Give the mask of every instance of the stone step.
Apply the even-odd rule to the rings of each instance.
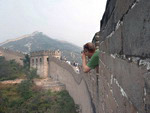
[[[65,85],[60,82],[55,80],[55,81],[51,79],[47,79],[49,78],[45,79],[35,79],[34,81],[37,86],[41,86],[42,88],[47,90],[50,89],[53,91],[58,91],[66,89]]]

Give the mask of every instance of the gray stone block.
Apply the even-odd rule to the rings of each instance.
[[[104,52],[107,52],[107,54],[109,50],[108,49],[108,40],[104,40],[106,41],[102,41],[99,47],[100,50]]]
[[[122,50],[122,32],[121,34],[122,30],[122,26],[120,26],[114,33],[115,34],[111,35],[113,36],[108,39],[108,48],[109,54],[115,54],[115,53],[119,54]]]
[[[121,34],[122,30],[122,26],[120,26],[113,34],[112,32],[112,36],[109,37],[109,36],[106,38],[105,39],[103,42],[101,42],[99,47],[100,49],[101,50],[108,53],[113,54],[115,53],[120,54],[120,53],[122,50],[122,45],[123,47],[122,40],[122,32]]]
[[[99,79],[99,84],[98,82],[99,86],[99,106],[98,107],[99,113],[104,113],[104,108],[103,110],[104,104],[104,98],[105,94],[104,91],[105,93],[104,82],[104,77],[100,75],[103,75],[101,74],[100,74]],[[100,69],[100,73],[101,73],[103,73],[101,71]]]
[[[106,25],[105,24],[105,29],[103,30],[102,28],[100,32],[101,32],[101,36],[103,37],[103,40],[105,40],[105,38],[109,35],[115,30],[116,24],[114,21],[114,12],[112,12],[112,14],[109,19]]]
[[[117,23],[118,23],[118,21],[122,19],[124,15],[128,12],[129,9],[135,1],[136,0],[117,0],[116,3],[116,5],[114,11],[114,16],[115,14],[114,18],[114,22]]]
[[[105,112],[108,113],[113,113],[111,112],[115,113],[119,113],[118,110],[119,110],[117,106],[118,106],[114,98],[113,99],[113,94],[111,93],[110,88],[106,80],[104,84],[105,90],[105,99],[104,97],[105,101],[104,99],[105,105]]]
[[[145,82],[144,94],[143,101],[144,99],[145,109],[146,112],[150,111],[150,73],[146,73],[144,74]]]
[[[122,93],[122,89],[121,91],[120,87],[118,87],[118,86],[115,82],[117,81],[113,81],[112,84],[112,91],[114,98],[116,101],[116,102],[118,105],[119,112],[117,113],[137,113],[137,110],[134,106],[128,99],[129,98],[124,97]]]
[[[123,50],[124,54],[128,55],[144,57],[150,57],[150,48],[149,50],[150,44],[150,12],[150,4],[149,0],[142,0],[134,6],[128,13],[123,20],[124,23],[123,28],[123,39],[124,37],[123,44]]]
[[[115,31],[115,29],[117,25],[117,24],[124,16],[128,11],[130,7],[131,7],[135,0],[111,0],[108,4],[108,8],[106,8],[106,10],[104,14],[103,18],[101,22],[101,32],[102,36],[104,39],[113,31]]]
[[[115,8],[116,0],[107,0],[106,8],[105,12],[101,21],[101,29],[104,29],[113,12],[114,8]]]
[[[102,68],[103,74],[109,83],[110,80],[111,82],[110,78],[113,79],[110,77],[112,74],[114,79],[115,78],[117,81],[119,85],[122,88],[129,99],[138,110],[142,112],[143,111],[144,111],[143,97],[144,93],[143,94],[144,87],[144,83],[143,70],[142,70],[136,65],[123,60],[116,57],[117,58],[114,58],[107,54],[103,53],[104,54],[100,54],[100,57],[104,64],[107,69],[108,67],[109,72],[111,75]]]

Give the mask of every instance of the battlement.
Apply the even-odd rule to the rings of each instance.
[[[99,48],[99,44],[100,34],[98,31],[97,34],[96,32],[93,38],[92,43],[94,43],[96,48],[98,49]]]
[[[56,51],[46,50],[43,50],[39,51],[35,51],[30,53],[30,56],[33,57],[45,56],[49,56],[50,55],[60,59],[61,55],[61,51],[57,50]]]
[[[47,50],[42,50],[40,51],[35,51],[30,53],[31,58],[32,57],[41,56],[48,56],[53,53],[51,52],[53,51]]]

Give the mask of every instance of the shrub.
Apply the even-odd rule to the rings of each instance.
[[[17,78],[22,77],[23,74],[22,69],[24,67],[21,66],[13,60],[9,61],[6,61],[4,57],[0,57],[0,81],[7,80],[13,80]]]
[[[31,81],[27,80],[22,81],[19,85],[18,84],[17,90],[19,94],[20,94],[22,98],[26,100],[30,98],[31,96],[32,98],[32,90],[31,89],[32,85]]]

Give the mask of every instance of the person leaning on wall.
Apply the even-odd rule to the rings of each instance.
[[[82,59],[82,63],[83,71],[86,73],[90,71],[92,69],[94,69],[98,67],[99,63],[99,53],[100,53],[99,49],[96,49],[95,45],[93,43],[89,42],[87,43],[83,46],[83,51],[81,53]],[[87,63],[87,59],[88,57],[89,61]]]

